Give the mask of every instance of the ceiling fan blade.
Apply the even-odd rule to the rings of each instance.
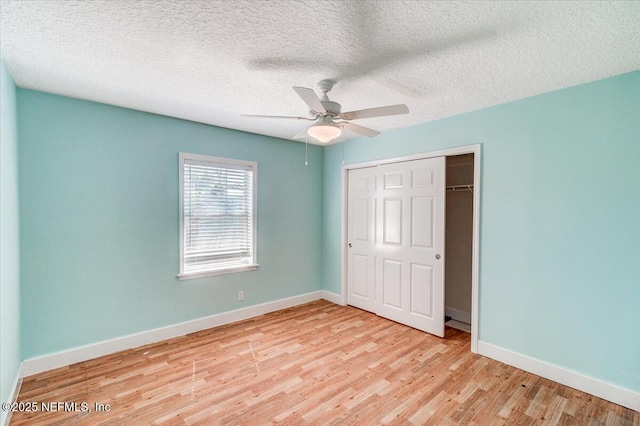
[[[380,132],[375,130],[347,122],[338,122],[337,124],[341,127],[354,133],[369,137],[379,136]]]
[[[293,88],[296,92],[309,107],[311,111],[314,111],[318,113],[325,113],[326,111],[320,100],[315,92],[311,89],[302,87],[294,86]]]
[[[346,112],[341,114],[341,118],[347,120],[353,120],[358,119],[378,117],[394,115],[405,114],[409,112],[409,110],[407,106],[403,104],[396,104],[398,105],[393,105],[360,110]]]
[[[286,116],[281,116],[261,115],[253,115],[243,114],[240,116],[248,117],[269,118],[285,119],[306,120],[313,121],[316,119],[306,117]]]

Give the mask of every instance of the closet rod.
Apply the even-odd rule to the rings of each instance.
[[[451,186],[447,186],[446,189],[448,191],[455,191],[468,190],[472,192],[473,192],[473,185],[453,185]]]

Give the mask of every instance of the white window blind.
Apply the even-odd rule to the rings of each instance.
[[[209,157],[181,154],[182,196],[182,255],[180,276],[201,276],[231,272],[238,270],[255,269],[255,186],[257,165],[253,163]]]

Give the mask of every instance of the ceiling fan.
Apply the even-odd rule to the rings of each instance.
[[[368,137],[377,136],[381,132],[354,124],[349,121],[360,119],[405,114],[409,112],[408,106],[402,104],[379,107],[346,112],[341,112],[341,105],[329,99],[327,94],[337,82],[331,79],[326,79],[316,83],[322,94],[322,98],[318,97],[312,89],[296,86],[292,87],[310,109],[309,113],[314,118],[287,116],[252,115],[248,116],[267,118],[290,119],[316,121],[312,125],[307,127],[293,137],[295,139],[302,139],[308,135],[322,143],[328,143],[341,135],[343,129]]]

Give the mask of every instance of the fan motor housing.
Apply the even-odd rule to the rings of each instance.
[[[333,101],[327,100],[321,100],[321,102],[327,112],[326,116],[327,115],[329,115],[335,118],[336,117],[340,116],[341,112],[341,105],[338,103]]]

